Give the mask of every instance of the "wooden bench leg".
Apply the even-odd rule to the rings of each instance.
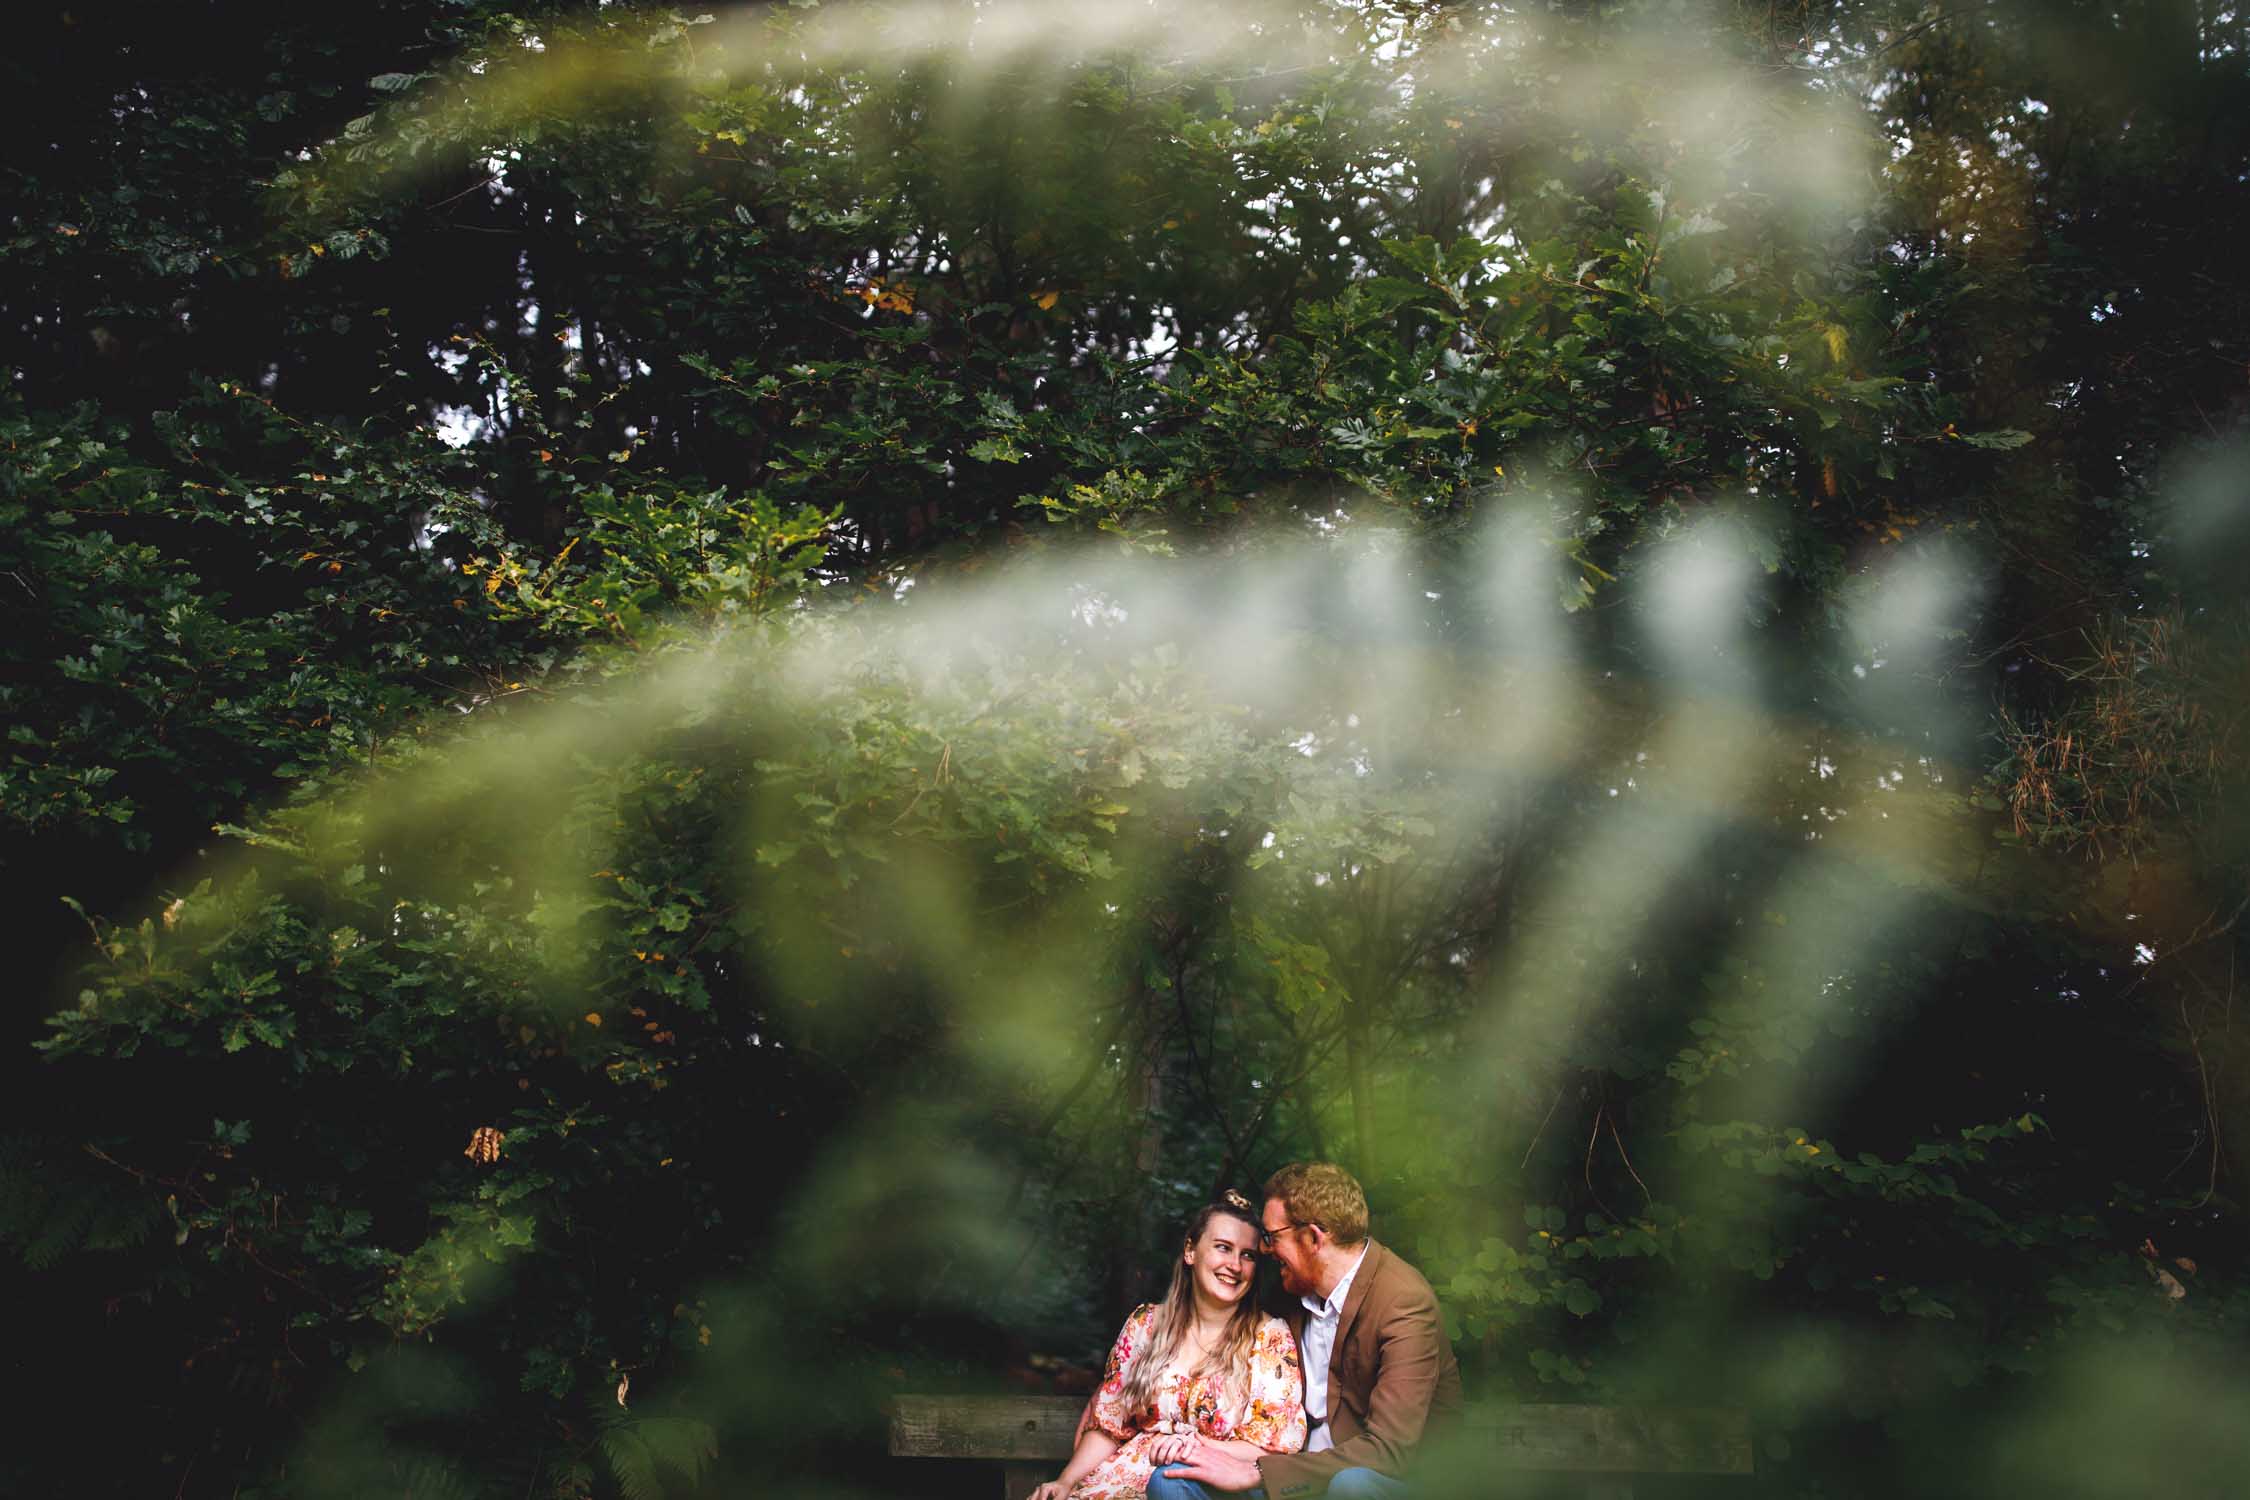
[[[1022,1500],[1043,1482],[1054,1477],[1056,1465],[1010,1461],[1003,1464],[1003,1500]]]

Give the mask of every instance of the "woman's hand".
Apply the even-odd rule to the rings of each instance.
[[[1150,1459],[1157,1466],[1192,1461],[1202,1446],[1199,1436],[1193,1433],[1160,1435],[1150,1446]]]
[[[1038,1485],[1025,1500],[1065,1500],[1069,1487],[1064,1486],[1060,1480],[1051,1480]]]

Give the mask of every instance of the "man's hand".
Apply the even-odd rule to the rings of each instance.
[[[1259,1487],[1263,1479],[1257,1464],[1206,1444],[1188,1462],[1171,1470],[1174,1477],[1198,1481],[1213,1489],[1228,1492],[1241,1492]]]

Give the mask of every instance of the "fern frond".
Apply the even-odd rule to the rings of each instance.
[[[0,1136],[0,1244],[13,1249],[31,1270],[45,1272],[77,1252],[131,1248],[147,1240],[164,1215],[151,1195],[109,1178],[90,1176],[78,1167],[83,1155],[70,1144],[27,1134]]]
[[[663,1500],[674,1480],[689,1494],[700,1486],[708,1464],[716,1455],[716,1430],[709,1424],[685,1417],[619,1417],[607,1424],[601,1434],[600,1449],[625,1500]]]
[[[636,1424],[617,1424],[605,1430],[600,1437],[601,1451],[624,1500],[661,1500],[663,1488],[652,1448],[641,1435]]]
[[[478,1500],[484,1491],[465,1470],[455,1463],[429,1453],[411,1453],[395,1459],[391,1466],[397,1493],[405,1500]]]

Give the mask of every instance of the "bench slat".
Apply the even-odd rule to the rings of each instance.
[[[1501,1469],[1595,1474],[1664,1473],[1751,1474],[1756,1470],[1748,1413],[1736,1409],[1621,1407],[1543,1404],[1471,1407],[1467,1428],[1489,1440],[1489,1461]],[[888,1450],[895,1456],[972,1458],[1059,1463],[1067,1459],[1084,1403],[1080,1398],[1036,1395],[976,1396],[903,1395],[892,1399]]]
[[[1081,1398],[1032,1395],[986,1396],[900,1395],[891,1402],[889,1452],[897,1456],[1063,1461],[1068,1458],[1084,1402]]]

